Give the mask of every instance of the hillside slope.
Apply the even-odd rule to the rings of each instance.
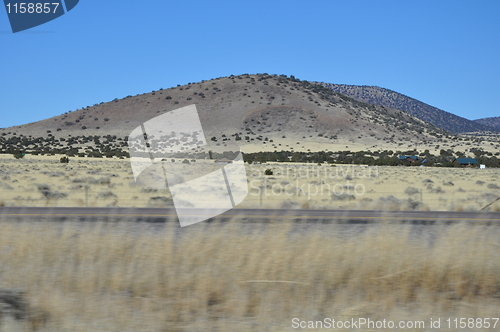
[[[476,123],[486,126],[495,128],[496,130],[500,130],[500,117],[487,117],[489,118],[484,118],[473,120]]]
[[[372,104],[379,105],[403,111],[431,124],[443,129],[454,133],[469,132],[486,131],[491,130],[487,122],[483,122],[473,121],[436,108],[420,101],[397,92],[387,89],[374,86],[364,86],[322,83],[317,83],[331,89],[332,91],[346,95],[360,101]]]
[[[30,137],[23,146],[40,146],[40,142],[30,143],[36,137],[50,137],[53,144],[61,144],[69,137],[82,136],[115,136],[124,138],[144,122],[166,112],[190,105],[196,104],[206,137],[220,145],[235,139],[244,147],[260,150],[291,149],[299,150],[316,149],[317,144],[327,144],[333,148],[344,148],[348,144],[357,144],[361,147],[387,143],[396,146],[435,142],[444,132],[434,126],[398,110],[357,101],[327,88],[291,77],[265,74],[245,75],[224,77],[150,92],[98,104],[38,122],[0,130],[5,140],[13,136]]]

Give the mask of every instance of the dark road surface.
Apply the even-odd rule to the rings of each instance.
[[[487,212],[425,211],[385,211],[363,210],[323,210],[291,209],[287,210],[275,209],[232,209],[215,218],[220,219],[233,218],[260,221],[271,220],[275,221],[284,220],[301,220],[309,222],[338,223],[374,223],[388,220],[420,224],[451,223],[462,221],[476,222],[482,224],[500,224],[500,212]],[[173,221],[177,222],[177,215],[174,208],[120,208],[108,207],[98,208],[76,207],[0,207],[0,216],[1,220],[18,219],[25,219],[34,220],[38,219],[69,220],[94,220],[124,217],[128,220],[158,222]],[[189,208],[188,213],[194,215],[200,214],[199,210]]]

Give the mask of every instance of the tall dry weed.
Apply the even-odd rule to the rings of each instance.
[[[63,331],[168,331],[183,330],[198,331],[217,330],[222,331],[291,330],[291,318],[298,317],[308,320],[330,317],[362,317],[404,319],[422,319],[439,313],[450,315],[464,309],[461,304],[473,306],[475,314],[500,314],[500,310],[492,311],[491,304],[499,305],[500,287],[499,233],[495,226],[487,227],[461,225],[453,226],[427,226],[418,231],[405,225],[383,224],[356,231],[341,229],[339,225],[327,225],[315,231],[306,225],[275,221],[251,224],[236,221],[225,223],[202,223],[182,229],[170,223],[154,228],[150,225],[133,223],[88,223],[66,222],[17,223],[5,221],[0,223],[0,287],[26,290],[31,305],[48,314],[43,329]],[[410,312],[419,312],[419,316],[411,316]]]

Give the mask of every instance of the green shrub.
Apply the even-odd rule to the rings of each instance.
[[[16,150],[18,151],[13,152],[13,156],[17,159],[22,159],[25,155],[25,153],[21,153],[23,152]]]

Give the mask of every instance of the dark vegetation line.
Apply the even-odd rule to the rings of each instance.
[[[250,164],[256,162],[289,162],[327,164],[360,164],[372,166],[394,166],[398,165],[417,166],[458,167],[453,161],[457,158],[466,158],[464,152],[441,149],[439,155],[431,154],[429,150],[421,151],[413,150],[405,151],[394,150],[372,151],[326,151],[312,152],[284,151],[244,153],[244,161]],[[27,154],[36,155],[62,155],[66,157],[78,157],[109,158],[116,157],[122,159],[130,157],[127,146],[127,138],[120,138],[116,136],[79,136],[56,139],[53,135],[46,138],[39,137],[35,138],[15,135],[7,138],[0,136],[0,154],[10,154],[19,159]],[[500,167],[500,152],[487,152],[480,148],[471,148],[470,151],[479,164],[483,164],[489,167]],[[228,151],[224,153],[213,153],[212,158],[217,159],[228,158],[232,160],[237,153]],[[174,156],[180,158],[204,158],[207,156],[188,153],[179,153]],[[409,163],[398,158],[402,156],[417,156],[419,160]],[[69,159],[64,159],[66,163]]]
[[[110,158],[115,157],[123,159],[129,157],[127,145],[127,140],[116,136],[107,135],[103,137],[95,135],[93,136],[78,136],[66,138],[55,138],[54,136],[33,138],[32,136],[15,135],[7,138],[0,136],[0,154],[12,154],[17,158],[22,158],[24,154],[39,155],[64,155],[68,157],[88,157],[101,158],[106,157]]]
[[[455,152],[450,149],[446,150],[441,149],[439,155],[433,155],[427,150],[420,152],[416,150],[402,151],[394,151],[390,150],[378,151],[359,151],[355,152],[349,151],[325,152],[291,152],[287,151],[275,152],[261,152],[244,154],[244,159],[246,163],[263,162],[290,162],[327,164],[359,164],[371,166],[395,166],[400,165],[415,166],[458,167],[462,167],[453,161],[457,158],[466,158],[463,152]],[[473,149],[470,150],[474,155],[479,164],[483,164],[487,167],[500,167],[500,151],[494,154],[480,149]],[[419,160],[409,162],[398,158],[403,155],[406,156],[417,156]]]

